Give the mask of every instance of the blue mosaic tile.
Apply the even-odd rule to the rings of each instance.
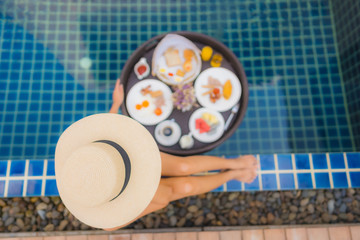
[[[295,184],[294,175],[290,173],[281,173],[279,174],[280,186],[281,190],[286,190],[295,189]]]
[[[24,181],[25,180],[9,180],[8,191],[8,195],[6,196],[11,197],[22,196]]]
[[[360,168],[360,153],[348,153],[346,154],[347,158],[348,166],[350,168]]]
[[[24,176],[25,172],[25,165],[26,161],[24,160],[17,160],[15,161],[11,161],[10,174],[10,176]]]
[[[48,160],[47,171],[47,176],[55,176],[55,169],[54,160]]]
[[[350,172],[350,177],[351,183],[353,188],[359,188],[360,186],[360,172]]]
[[[296,169],[302,170],[307,169],[305,170],[310,169],[309,155],[307,154],[296,154],[295,157],[295,161]]]
[[[327,162],[326,154],[312,154],[313,165],[314,169],[328,169]]]
[[[43,175],[44,161],[42,160],[30,160],[29,163],[28,176],[41,176]]]
[[[334,188],[346,188],[348,187],[348,183],[346,173],[344,172],[335,172],[337,173],[332,173],[333,181]]]
[[[277,190],[277,185],[276,174],[262,174],[261,176],[262,180],[263,190]]]
[[[312,189],[313,187],[313,185],[311,175],[310,173],[297,173],[298,188],[301,189]]]
[[[59,195],[56,183],[56,180],[54,179],[48,179],[50,180],[46,180],[45,191],[45,195],[48,196],[55,196]]]
[[[317,189],[322,188],[327,188],[325,189],[331,188],[330,184],[329,173],[315,173],[315,184]]]
[[[278,169],[281,170],[291,170],[293,169],[292,162],[292,158],[290,154],[279,154],[277,155],[278,163]]]
[[[26,195],[29,196],[41,196],[42,184],[43,181],[41,180],[28,180],[27,185]]]
[[[4,197],[5,189],[5,181],[1,180],[0,181],[0,197]]]
[[[274,156],[272,155],[260,155],[260,164],[261,170],[275,170],[275,165]]]
[[[242,189],[242,183],[240,181],[234,180],[230,180],[232,181],[228,181],[227,184],[227,190],[230,191],[241,191]]]
[[[341,153],[330,153],[329,155],[331,168],[334,169],[343,169],[345,168],[345,164],[343,154]]]
[[[0,177],[2,177],[6,176],[7,169],[7,165],[8,161],[0,161]]]
[[[259,187],[259,177],[255,177],[257,178],[251,183],[250,184],[246,183],[245,184],[245,190],[257,190],[261,189]]]

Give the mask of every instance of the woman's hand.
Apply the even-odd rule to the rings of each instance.
[[[120,82],[120,79],[117,79],[113,92],[112,97],[113,102],[112,106],[110,110],[110,113],[118,113],[120,107],[123,102],[124,98],[124,91],[123,86]]]

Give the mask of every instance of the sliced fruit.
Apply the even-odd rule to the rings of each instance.
[[[201,54],[201,56],[203,61],[209,61],[212,55],[213,51],[213,49],[211,47],[207,46],[206,46],[202,49]]]
[[[223,90],[223,95],[226,100],[227,100],[231,97],[232,91],[232,85],[230,80],[227,80],[224,85]]]
[[[162,112],[161,108],[156,108],[154,111],[155,115],[159,116],[163,113]]]
[[[142,102],[142,106],[146,108],[147,107],[149,106],[149,101],[145,100]]]
[[[187,60],[192,60],[190,59],[194,56],[194,52],[190,49],[185,49],[184,52],[184,58]]]
[[[199,118],[195,120],[195,128],[199,130],[200,133],[204,133],[209,132],[211,128],[209,124],[207,124],[207,123],[204,119],[200,118]]]
[[[185,72],[188,72],[192,70],[192,65],[191,61],[187,61],[183,64],[183,68]]]

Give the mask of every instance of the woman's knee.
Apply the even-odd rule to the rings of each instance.
[[[191,181],[187,180],[182,180],[184,181],[180,181],[175,184],[174,183],[173,189],[174,193],[181,195],[182,195],[186,196],[191,195],[192,192],[194,192],[195,187]]]
[[[189,175],[190,169],[190,164],[186,161],[179,161],[178,166],[179,174],[183,175],[186,176],[184,175]]]

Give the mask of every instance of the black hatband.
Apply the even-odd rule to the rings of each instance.
[[[123,160],[125,167],[125,177],[124,184],[119,194],[109,201],[112,201],[118,197],[125,189],[129,181],[131,173],[131,164],[130,159],[126,151],[118,144],[112,141],[108,140],[99,140],[94,142],[99,142],[107,144],[115,148],[120,154]]]

